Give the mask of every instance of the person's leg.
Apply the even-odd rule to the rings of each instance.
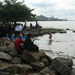
[[[3,46],[6,46],[6,37],[3,37]]]

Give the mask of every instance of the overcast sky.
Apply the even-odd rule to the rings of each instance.
[[[34,9],[35,9],[32,13],[36,14],[37,15],[42,15],[40,14],[47,16],[47,17],[51,17],[52,15],[56,18],[61,18],[59,19],[64,18],[71,19],[75,20],[75,0],[25,0],[25,3],[29,8]]]

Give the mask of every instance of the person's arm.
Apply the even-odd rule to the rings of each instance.
[[[24,43],[24,40],[21,39],[20,41],[22,42],[20,43]]]

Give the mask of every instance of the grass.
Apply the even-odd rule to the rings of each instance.
[[[60,32],[61,31],[65,31],[63,29],[51,28],[43,28],[42,30],[46,31],[50,31],[54,30]]]

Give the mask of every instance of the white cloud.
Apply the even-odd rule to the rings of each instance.
[[[75,18],[75,0],[25,0],[25,3],[29,8],[34,9],[35,9],[32,13],[39,15],[42,15],[40,14],[47,16],[47,17],[51,17],[53,15],[55,16],[53,17],[62,18],[74,19],[75,20],[74,16]],[[23,0],[18,0],[21,1]]]

